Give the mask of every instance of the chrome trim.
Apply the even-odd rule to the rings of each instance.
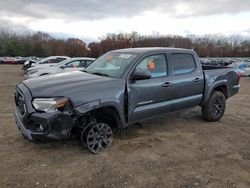
[[[239,89],[240,87],[240,85],[234,85],[233,88],[235,89]]]
[[[137,103],[139,105],[148,104],[153,102],[153,100],[148,100],[150,101],[145,101]]]

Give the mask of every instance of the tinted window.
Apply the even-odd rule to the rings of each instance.
[[[171,60],[173,67],[173,73],[174,75],[183,74],[191,72],[195,69],[195,62],[193,56],[190,54],[183,54],[177,53],[179,54],[171,54]]]
[[[67,58],[56,58],[53,63],[58,63],[66,59]]]
[[[167,67],[165,55],[161,54],[157,54],[159,55],[151,55],[146,57],[137,65],[136,70],[149,70],[151,73],[151,75],[153,78],[158,77],[162,77],[167,75]]]
[[[66,59],[67,58],[53,58],[49,59],[43,62],[40,63],[43,64],[49,64],[47,63],[51,64],[54,63],[58,63]]]
[[[55,59],[51,59],[47,60],[43,62],[40,63],[43,64],[54,63]]]

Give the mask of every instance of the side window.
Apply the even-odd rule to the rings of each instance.
[[[68,68],[72,68],[79,67],[81,63],[81,61],[79,60],[75,60],[77,61],[72,61],[66,64],[65,67]]]
[[[136,70],[149,70],[151,73],[152,78],[163,77],[163,76],[167,76],[167,66],[166,59],[164,54],[160,54],[156,55],[152,55],[148,56],[141,60],[141,62],[137,65]]]
[[[84,61],[86,62],[86,67],[90,65],[93,61],[94,60],[88,60]]]
[[[196,67],[195,61],[194,60],[193,55],[189,54],[185,54],[178,53],[174,54],[171,54],[171,61],[173,68],[173,75],[174,75],[184,74],[192,72]]]
[[[56,58],[53,63],[58,63],[66,59],[67,58]]]
[[[49,63],[56,63],[57,61],[57,59],[53,59],[49,60]]]
[[[44,64],[53,63],[55,59],[49,59],[45,61],[40,64]]]

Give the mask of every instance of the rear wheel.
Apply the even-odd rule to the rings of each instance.
[[[206,104],[202,106],[202,113],[205,120],[210,121],[212,122],[217,121],[222,117],[225,111],[226,105],[226,101],[225,97],[223,93],[219,91],[214,91],[207,102],[206,103]]]
[[[108,124],[104,123],[92,123],[84,132],[84,136],[83,138],[87,148],[88,148],[89,151],[95,154],[104,152],[105,151],[111,146],[113,139],[113,132],[111,128]]]

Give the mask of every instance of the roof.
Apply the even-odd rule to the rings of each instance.
[[[135,53],[139,54],[143,53],[160,52],[158,51],[167,52],[165,51],[172,52],[193,52],[193,50],[192,49],[176,48],[159,47],[146,47],[142,48],[129,48],[114,50],[112,52],[129,53]]]

